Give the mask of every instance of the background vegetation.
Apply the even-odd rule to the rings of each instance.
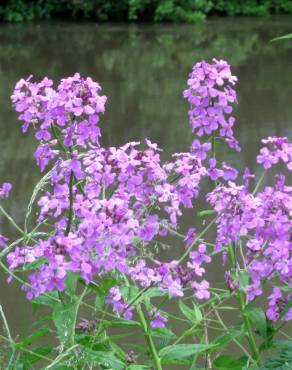
[[[0,7],[0,21],[16,22],[37,20],[55,18],[68,18],[102,20],[137,21],[163,21],[196,22],[204,19],[209,15],[226,15],[230,16],[243,15],[251,15],[264,16],[277,13],[292,13],[292,0],[2,0]]]

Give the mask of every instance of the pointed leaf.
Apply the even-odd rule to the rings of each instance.
[[[219,370],[242,370],[244,366],[245,366],[247,362],[247,358],[244,357],[237,359],[233,357],[227,355],[223,355],[216,358],[213,363],[214,369]]]
[[[193,306],[195,307],[193,309],[184,304],[183,302],[179,301],[179,306],[181,311],[188,320],[193,324],[199,324],[202,320],[202,314],[200,310],[197,306]]]
[[[159,353],[159,355],[163,364],[186,364],[191,363],[192,359],[191,357],[195,355],[203,353],[212,349],[215,345],[197,344],[178,344],[163,348]]]

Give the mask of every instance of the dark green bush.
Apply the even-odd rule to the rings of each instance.
[[[0,6],[0,21],[16,22],[36,20],[52,18],[68,18],[101,20],[138,21],[160,21],[195,22],[203,20],[206,16],[213,14],[233,16],[240,15],[252,15],[263,16],[276,13],[292,13],[292,0],[3,0]]]

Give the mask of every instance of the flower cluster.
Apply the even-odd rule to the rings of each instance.
[[[281,160],[287,165],[288,170],[292,171],[292,144],[288,142],[287,137],[269,137],[266,139],[262,139],[262,143],[268,145],[260,149],[260,153],[257,157],[257,163],[262,164],[266,170],[277,164]]]
[[[243,185],[234,184],[239,172],[224,162],[219,164],[209,137],[205,144],[195,139],[189,152],[174,153],[170,161],[163,164],[159,146],[147,139],[143,143],[131,142],[119,147],[104,147],[100,145],[99,119],[105,108],[106,97],[100,95],[100,85],[89,78],[81,78],[79,74],[63,79],[55,90],[52,81],[46,78],[39,83],[32,83],[31,78],[17,82],[12,99],[23,125],[24,132],[32,125],[36,131],[36,139],[40,142],[35,152],[36,160],[42,172],[51,162],[50,182],[38,200],[38,222],[52,223],[53,231],[45,237],[31,239],[31,244],[20,245],[8,254],[7,261],[12,271],[29,263],[40,261],[28,276],[28,284],[22,286],[29,300],[51,290],[65,290],[68,272],[78,274],[86,284],[109,275],[121,278],[109,291],[106,300],[116,315],[132,319],[134,308],[123,295],[122,285],[125,278],[137,286],[146,290],[157,287],[162,295],[181,298],[190,288],[196,300],[209,299],[209,282],[204,279],[205,265],[211,262],[207,245],[211,245],[198,238],[193,226],[186,232],[180,260],[160,261],[157,251],[163,245],[163,237],[175,233],[181,236],[179,221],[184,209],[193,207],[200,192],[202,179],[206,177],[214,181],[214,190],[206,196],[217,214],[216,220],[217,232],[215,249],[220,251],[227,246],[235,246],[235,255],[242,245],[246,248],[243,261],[249,275],[249,283],[245,288],[248,301],[262,294],[262,281],[270,281],[274,288],[269,300],[268,319],[292,319],[292,309],[285,310],[285,305],[290,297],[280,289],[283,284],[292,285],[292,247],[291,240],[292,188],[285,184],[285,178],[279,175],[276,183],[255,194],[249,191],[249,182],[254,176],[246,169],[243,175]],[[232,128],[235,120],[232,115],[233,105],[237,100],[233,86],[237,81],[226,62],[215,60],[210,64],[204,61],[195,65],[188,81],[188,88],[183,94],[190,104],[189,117],[193,131],[199,136],[212,135],[212,143],[220,135],[232,149],[240,150]],[[291,145],[286,138],[273,137],[262,141],[268,145],[262,149],[256,160],[267,169],[282,160],[290,171],[292,160]],[[167,321],[166,315],[153,306],[148,309],[152,328],[162,328]],[[239,289],[239,281],[228,271],[225,276],[230,291]],[[7,197],[11,186],[5,183],[0,190],[0,199]],[[0,246],[6,243],[0,236]],[[85,321],[80,327],[88,327]]]
[[[292,187],[285,186],[285,176],[279,175],[275,185],[266,187],[260,192],[255,195],[249,192],[246,186],[238,186],[231,182],[226,186],[219,186],[207,196],[208,201],[213,205],[218,214],[217,221],[217,238],[216,245],[218,249],[228,245],[236,245],[243,239],[246,248],[245,259],[251,282],[246,288],[248,301],[263,293],[262,286],[262,281],[267,280],[274,284],[278,283],[291,285],[292,279],[292,244],[291,240],[292,218]],[[269,319],[274,320],[279,317],[284,305],[275,304],[276,300],[281,298],[282,302],[286,301],[282,294],[276,299],[275,292],[269,298],[269,308],[266,313]],[[287,320],[292,318],[292,311],[290,308],[283,318]],[[281,288],[277,287],[276,291],[279,296]]]
[[[42,171],[50,161],[54,159],[50,179],[50,187],[38,200],[38,222],[48,221],[54,224],[54,231],[48,238],[40,239],[32,245],[22,245],[15,248],[7,257],[10,269],[14,270],[25,264],[39,260],[43,262],[28,277],[29,284],[23,287],[29,300],[47,291],[65,289],[68,272],[78,273],[87,284],[100,276],[118,272],[143,287],[155,286],[173,296],[182,296],[187,283],[193,288],[195,296],[199,299],[207,298],[209,285],[205,280],[199,282],[205,271],[202,265],[210,262],[205,245],[201,244],[181,265],[176,261],[165,262],[146,258],[142,252],[147,247],[147,257],[154,253],[152,247],[158,243],[157,239],[167,234],[178,227],[178,220],[184,208],[191,208],[199,193],[201,179],[210,174],[202,164],[202,156],[187,152],[174,154],[170,162],[162,165],[160,155],[161,149],[146,138],[143,149],[139,142],[131,142],[119,147],[103,147],[98,144],[99,131],[98,127],[99,115],[103,111],[106,98],[98,95],[100,86],[89,78],[83,79],[77,74],[62,81],[55,91],[52,87],[52,81],[45,79],[39,83],[22,80],[17,84],[12,99],[21,118],[25,132],[30,124],[36,128],[36,138],[41,142],[34,154]],[[132,308],[125,309],[127,304],[117,286],[110,290],[107,301],[116,313],[131,319]],[[153,314],[153,327],[161,326],[167,319],[156,310]]]
[[[114,313],[115,312],[119,317],[121,315],[126,319],[130,320],[131,319],[133,315],[133,311],[134,307],[133,306],[129,306],[128,302],[124,299],[120,290],[118,287],[113,287],[109,290],[109,294],[106,303],[111,305]]]
[[[19,120],[23,121],[22,129],[25,133],[31,125],[36,129],[35,137],[40,143],[35,153],[35,158],[42,172],[49,162],[59,154],[59,147],[64,148],[76,145],[80,146],[84,148],[91,144],[99,144],[100,130],[98,126],[100,115],[105,109],[106,97],[99,95],[101,89],[99,84],[93,81],[90,77],[83,78],[77,73],[73,76],[62,80],[56,89],[53,88],[53,81],[46,77],[40,82],[31,82],[32,75],[26,80],[22,79],[16,84],[14,92],[11,98],[17,112],[19,112]]]
[[[210,135],[216,132],[227,142],[230,147],[240,151],[239,145],[233,134],[233,126],[235,122],[235,118],[231,114],[233,110],[233,104],[237,102],[237,98],[236,93],[233,87],[237,81],[236,77],[232,75],[229,64],[224,61],[214,59],[211,64],[204,61],[199,62],[195,64],[187,82],[189,88],[184,91],[184,96],[190,104],[190,108],[188,113],[190,122],[192,129],[199,137],[205,135]],[[193,144],[193,149],[197,151],[198,143],[197,138]]]

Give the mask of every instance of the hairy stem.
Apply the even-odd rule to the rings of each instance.
[[[72,170],[71,171],[70,175],[69,190],[69,200],[70,202],[68,220],[67,225],[65,233],[66,237],[69,233],[71,228],[73,217],[73,205],[74,199],[73,192],[74,178],[74,174]]]
[[[16,229],[23,235],[25,235],[24,229],[23,231],[15,222],[10,215],[6,212],[2,206],[0,206],[0,210],[2,213],[6,218],[14,227]]]
[[[253,333],[252,327],[249,318],[246,316],[245,311],[245,296],[243,292],[239,289],[237,293],[237,298],[239,303],[241,315],[244,325],[246,332],[247,339],[251,350],[252,356],[253,359],[259,367],[261,363],[261,359],[260,355]],[[235,256],[234,249],[231,244],[228,249],[230,258],[233,266],[236,266],[236,260]]]
[[[140,304],[136,304],[136,309],[141,323],[143,328],[145,338],[147,343],[154,362],[155,368],[157,370],[162,370],[161,362],[156,349],[155,345],[151,336],[149,332],[147,323],[141,307]]]
[[[266,174],[266,171],[264,171],[258,181],[252,194],[253,195],[255,195],[257,192],[259,188],[263,181]]]
[[[6,318],[1,304],[0,305],[0,313],[4,326],[11,349],[11,354],[9,362],[8,369],[10,369],[13,363],[13,362],[15,355],[15,343],[11,335],[7,320]]]
[[[178,262],[178,265],[182,263],[189,254],[195,245],[201,238],[211,227],[214,223],[216,219],[215,217],[205,228],[201,233],[199,233],[193,242],[186,251],[183,255]]]

